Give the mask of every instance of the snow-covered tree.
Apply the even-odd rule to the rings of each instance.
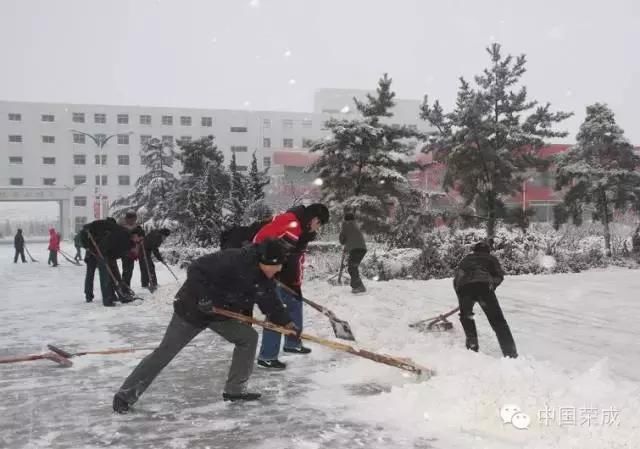
[[[637,208],[640,203],[640,158],[633,152],[633,147],[624,136],[624,132],[616,123],[613,112],[604,104],[597,103],[587,107],[585,121],[581,124],[576,143],[567,153],[557,156],[556,189],[566,188],[563,203],[566,212],[562,212],[562,206],[556,213],[559,221],[570,216],[580,219],[585,205],[590,205],[594,208],[593,219],[601,222],[604,226],[605,245],[607,254],[611,256],[611,237],[610,226],[614,211],[624,211],[632,206]]]
[[[111,207],[112,215],[117,216],[122,215],[126,209],[134,209],[142,222],[152,218],[160,220],[167,218],[169,207],[169,196],[176,186],[177,180],[171,169],[176,158],[176,153],[172,145],[157,138],[153,138],[141,148],[141,163],[145,168],[145,172],[135,183],[135,191],[129,195],[114,201]]]
[[[236,154],[233,152],[229,166],[229,179],[230,183],[229,198],[229,208],[232,212],[229,218],[231,226],[237,226],[242,225],[245,219],[245,213],[250,201],[250,193],[247,187],[248,182],[245,176],[237,170]]]
[[[354,99],[357,109],[362,117],[350,120],[341,120],[331,119],[324,125],[331,131],[331,135],[313,145],[310,151],[322,153],[320,157],[308,170],[318,173],[323,182],[322,187],[323,200],[329,203],[332,209],[341,211],[346,209],[356,211],[364,231],[377,234],[389,232],[390,226],[390,218],[395,208],[411,195],[413,189],[409,185],[407,175],[414,167],[414,163],[408,160],[414,149],[410,139],[418,137],[418,133],[407,126],[393,125],[386,123],[382,120],[393,116],[391,109],[394,105],[395,94],[391,89],[392,79],[385,74],[379,81],[376,95],[367,95],[365,102]]]
[[[446,168],[443,182],[445,190],[456,189],[468,204],[484,205],[479,212],[487,217],[487,234],[493,237],[499,209],[503,206],[503,199],[511,196],[521,190],[527,171],[534,169],[543,170],[547,164],[538,155],[539,151],[545,144],[545,139],[564,137],[568,133],[552,130],[553,125],[571,116],[569,112],[550,112],[550,103],[540,106],[537,101],[527,100],[527,88],[519,84],[525,71],[526,57],[522,55],[515,57],[501,55],[501,45],[494,43],[487,51],[491,59],[491,64],[482,74],[475,77],[477,87],[473,88],[465,79],[461,78],[455,107],[451,113],[445,113],[438,100],[431,106],[426,96],[421,107],[421,117],[437,130],[423,151],[432,151],[437,162],[445,163]]]
[[[249,197],[251,202],[262,201],[265,197],[264,188],[269,184],[270,180],[266,173],[268,169],[264,171],[259,170],[255,152],[253,152],[249,176]]]
[[[194,141],[182,141],[179,143],[180,151],[177,156],[182,165],[182,169],[181,174],[188,174],[197,177],[201,177],[205,175],[207,171],[207,167],[212,163],[219,166],[223,164],[224,159],[224,155],[219,151],[214,143],[214,136],[210,135]]]

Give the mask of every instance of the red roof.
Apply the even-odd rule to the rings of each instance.
[[[291,151],[277,150],[273,152],[273,164],[278,165],[294,167],[306,167],[317,160],[321,156],[316,153],[311,153],[304,151]]]

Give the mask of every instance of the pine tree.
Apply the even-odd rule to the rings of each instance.
[[[176,157],[176,153],[172,145],[153,137],[141,150],[141,162],[147,171],[135,182],[136,190],[131,194],[117,200],[112,204],[111,209],[116,216],[123,214],[126,209],[136,209],[140,220],[145,221],[150,218],[161,220],[167,218],[169,207],[169,198],[177,183],[176,176],[169,170],[173,167]]]
[[[384,123],[382,119],[392,117],[391,109],[394,105],[395,94],[391,89],[392,79],[385,74],[379,81],[376,95],[367,95],[366,101],[354,100],[362,118],[347,120],[330,119],[325,125],[333,134],[326,139],[318,142],[311,148],[311,152],[321,152],[321,157],[308,169],[318,173],[323,182],[322,187],[323,200],[329,203],[332,209],[341,211],[346,209],[356,211],[365,232],[376,233],[387,233],[390,228],[390,218],[394,210],[407,198],[411,198],[413,191],[408,182],[407,175],[416,165],[408,160],[413,151],[410,139],[418,137],[418,133],[406,126],[391,125]]]
[[[244,175],[237,170],[236,154],[232,152],[232,156],[229,167],[230,186],[229,203],[229,208],[231,211],[231,215],[229,218],[232,226],[237,226],[242,225],[245,218],[245,214],[249,201],[249,193],[247,187],[247,181]]]
[[[426,96],[421,108],[421,117],[437,130],[424,150],[434,152],[434,160],[446,165],[443,188],[458,190],[467,205],[475,203],[483,206],[482,214],[487,216],[487,234],[493,237],[499,210],[504,207],[503,199],[511,196],[521,190],[527,171],[533,169],[544,170],[548,164],[537,155],[547,139],[567,136],[566,132],[553,131],[551,126],[571,116],[571,113],[551,112],[549,103],[539,106],[537,101],[528,101],[526,86],[517,87],[525,71],[526,58],[524,54],[514,59],[510,54],[503,58],[500,45],[496,43],[487,49],[492,64],[481,74],[475,77],[477,88],[473,88],[464,78],[460,78],[460,85],[454,110],[446,114],[438,101],[431,106]]]
[[[182,169],[181,174],[188,174],[197,177],[201,177],[206,175],[208,165],[212,163],[219,166],[223,164],[224,159],[224,155],[219,151],[214,143],[214,136],[210,135],[194,141],[180,143],[180,152],[177,157],[182,165]]]
[[[250,202],[253,203],[259,201],[264,200],[265,196],[264,190],[265,186],[269,184],[269,179],[266,173],[268,169],[263,172],[259,171],[255,152],[253,152],[249,176],[249,194]]]
[[[604,104],[597,103],[587,107],[585,121],[581,124],[576,143],[567,153],[561,155],[557,158],[556,189],[567,188],[563,201],[563,205],[567,212],[557,211],[558,220],[569,215],[579,219],[586,205],[594,206],[593,219],[604,224],[604,236],[607,255],[611,255],[611,239],[610,226],[614,211],[623,211],[632,205],[637,209],[640,204],[640,175],[637,171],[640,167],[640,158],[633,152],[633,147],[624,136],[624,132],[616,123],[613,112]]]

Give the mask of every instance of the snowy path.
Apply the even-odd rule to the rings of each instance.
[[[407,323],[455,307],[450,281],[368,283],[370,293],[355,298],[345,289],[314,281],[305,288],[309,297],[330,306],[340,316],[349,320],[363,348],[409,357],[438,371],[438,376],[419,384],[398,370],[314,346],[310,357],[284,356],[291,368],[278,374],[256,370],[251,385],[265,394],[263,402],[247,405],[224,405],[220,397],[232,346],[205,330],[159,377],[138,404],[134,414],[119,417],[111,413],[111,398],[118,386],[145,353],[77,357],[72,368],[64,369],[45,361],[0,366],[0,448],[247,448],[300,449],[361,447],[368,448],[500,449],[505,448],[640,448],[640,305],[638,301],[639,271],[612,269],[571,275],[509,277],[498,292],[522,357],[516,361],[498,358],[498,345],[481,313],[477,316],[482,353],[475,355],[464,350],[460,327],[447,334],[423,334],[407,328]],[[171,299],[177,287],[167,271],[158,267],[162,288],[142,305],[104,308],[99,301],[85,305],[82,293],[83,269],[66,264],[55,269],[46,266],[46,244],[33,244],[30,249],[40,264],[11,264],[12,247],[0,244],[0,356],[39,353],[49,342],[71,350],[154,345],[160,340],[171,313]],[[513,402],[532,417],[529,430],[519,430],[499,420],[499,407]],[[324,318],[306,308],[307,331],[331,338],[331,330]],[[598,412],[591,425],[581,422],[587,406]],[[541,422],[540,412],[547,407],[555,413],[554,422]],[[606,414],[614,424],[601,424]],[[140,284],[136,266],[134,289]]]

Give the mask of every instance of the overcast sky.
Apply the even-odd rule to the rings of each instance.
[[[553,107],[576,112],[576,117],[566,122],[570,142],[584,116],[585,105],[598,101],[609,103],[630,140],[640,145],[640,4],[638,0],[507,1],[489,0],[20,0],[0,0],[0,99],[12,100],[274,110],[312,111],[313,90],[323,87],[373,88],[380,74],[389,71],[399,98],[421,98],[426,93],[449,106],[453,102],[460,74],[471,78],[489,63],[484,48],[494,40],[502,43],[506,52],[527,54],[529,62],[525,81],[533,98],[553,103]]]

